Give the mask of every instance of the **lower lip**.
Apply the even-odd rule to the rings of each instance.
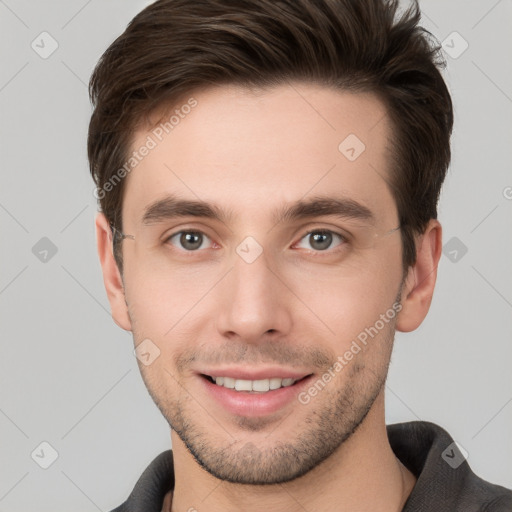
[[[259,417],[268,415],[278,411],[292,402],[297,399],[297,395],[307,386],[313,375],[310,375],[297,382],[293,385],[262,393],[258,393],[243,391],[237,391],[215,384],[205,377],[201,375],[200,377],[208,393],[229,412],[236,415],[252,417]]]

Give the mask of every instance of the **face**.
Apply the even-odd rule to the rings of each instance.
[[[386,182],[390,174],[390,128],[383,106],[374,95],[345,93],[314,85],[297,84],[256,91],[227,85],[191,94],[198,103],[164,136],[152,126],[138,130],[133,143],[134,151],[152,139],[157,143],[128,175],[122,208],[123,231],[134,238],[123,240],[123,279],[129,329],[147,356],[138,363],[150,394],[173,429],[202,467],[218,478],[239,483],[277,483],[297,478],[331,456],[363,421],[383,387],[390,358],[402,279],[401,244],[396,205]]]

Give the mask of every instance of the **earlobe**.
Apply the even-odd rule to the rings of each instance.
[[[442,229],[440,223],[433,218],[429,223],[424,234],[417,238],[417,256],[415,264],[409,268],[402,290],[401,300],[402,308],[397,318],[396,329],[402,332],[409,332],[417,329],[428,313],[432,299],[437,276],[437,269],[442,249]]]
[[[132,328],[125,297],[123,282],[116,262],[113,253],[111,228],[104,214],[100,212],[96,218],[95,224],[96,228],[97,248],[103,275],[103,279],[108,299],[110,304],[112,317],[117,325],[130,332]]]

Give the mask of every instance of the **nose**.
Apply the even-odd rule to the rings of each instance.
[[[248,263],[235,254],[233,268],[222,282],[218,292],[217,329],[223,337],[234,340],[239,339],[247,343],[256,343],[271,336],[277,338],[289,333],[292,323],[292,317],[291,313],[292,297],[289,291],[277,275],[276,271],[270,268],[264,251],[255,261]]]

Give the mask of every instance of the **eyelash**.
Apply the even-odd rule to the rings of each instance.
[[[348,242],[347,237],[335,231],[323,228],[315,228],[317,229],[312,229],[303,234],[299,239],[297,243],[293,244],[294,246],[301,242],[305,238],[312,234],[330,234],[340,238],[340,244],[333,249],[329,248],[324,250],[316,250],[312,249],[307,251],[316,255],[331,254],[344,246]],[[187,229],[181,230],[174,233],[165,238],[164,243],[169,245],[170,240],[178,235],[190,233],[203,235],[205,237],[211,240],[210,237],[200,230]],[[188,250],[181,248],[176,248],[178,251],[191,254],[197,253],[205,249]]]

